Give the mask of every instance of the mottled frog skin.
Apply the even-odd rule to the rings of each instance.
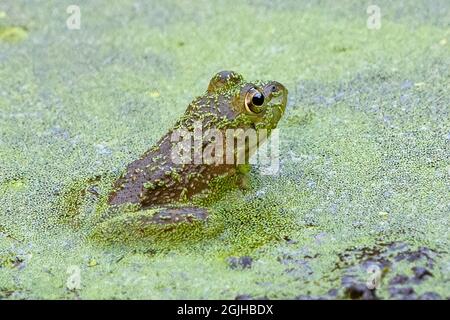
[[[206,209],[180,204],[190,200],[193,196],[207,191],[210,181],[219,176],[225,176],[245,171],[245,165],[232,163],[215,164],[199,163],[178,164],[172,161],[172,151],[176,142],[171,141],[171,137],[174,130],[182,128],[192,130],[195,124],[201,123],[202,131],[210,129],[217,129],[224,133],[228,129],[267,129],[268,133],[276,127],[285,110],[287,99],[287,90],[283,85],[275,81],[258,82],[246,82],[240,74],[232,71],[223,71],[216,74],[210,81],[206,93],[198,97],[191,102],[183,115],[169,132],[160,139],[158,143],[143,154],[141,158],[130,163],[123,174],[114,184],[114,188],[108,199],[109,205],[135,204],[139,209],[158,208],[152,219],[154,223],[175,223],[197,219],[206,219],[207,215]],[[205,141],[201,146],[203,151],[211,142]],[[246,148],[247,159],[254,150]]]

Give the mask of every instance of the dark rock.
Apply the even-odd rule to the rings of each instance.
[[[87,188],[87,191],[93,195],[97,198],[101,195],[100,194],[99,190],[97,186],[91,186]]]
[[[240,257],[232,257],[228,258],[228,264],[231,269],[235,269],[240,268],[244,269],[247,268],[251,268],[252,263],[253,259],[251,257],[247,256],[244,256]]]
[[[283,239],[289,244],[297,244],[298,242],[298,241],[290,239],[288,236],[285,236]]]
[[[399,253],[395,258],[396,261],[406,260],[410,262],[419,261],[417,260],[423,259],[428,262],[430,263],[432,262],[435,255],[435,253],[431,250],[425,247],[420,247],[418,250],[414,251],[404,251]]]
[[[379,281],[388,274],[393,273],[393,278],[389,279],[388,290],[392,299],[404,299],[408,300],[419,299],[412,286],[421,282],[432,276],[434,260],[439,254],[431,249],[424,247],[420,247],[415,250],[411,249],[407,244],[400,243],[382,243],[373,247],[351,248],[339,254],[339,260],[336,264],[337,268],[345,270],[342,279],[342,284],[346,298],[355,299],[376,299],[375,291],[371,291],[365,284],[366,279],[359,274],[363,270],[369,272],[371,266],[377,266],[381,272]],[[396,273],[400,260],[403,263],[409,264],[414,275],[409,277],[403,274]],[[435,298],[434,295],[428,294],[423,297]]]
[[[353,300],[357,299],[364,300],[373,300],[377,299],[375,294],[375,290],[371,290],[367,287],[365,283],[363,283],[359,280],[353,275],[344,275],[341,282],[344,289],[344,293],[345,297]]]
[[[336,289],[330,289],[327,294],[328,296],[333,297],[337,297],[338,293],[338,290]]]
[[[245,256],[240,258],[240,265],[245,268],[250,268],[252,264],[252,258],[248,256]]]
[[[425,268],[423,267],[413,267],[412,270],[414,272],[416,279],[420,279],[421,280],[428,276],[433,276],[432,273]]]
[[[418,299],[423,300],[442,300],[441,296],[439,294],[432,292],[427,292],[418,297]]]
[[[395,277],[390,280],[389,285],[405,284],[408,280],[409,278],[407,276],[403,275],[396,275]]]
[[[411,287],[390,287],[389,290],[391,297],[395,299],[409,300],[416,299],[416,296],[413,288]]]
[[[355,283],[345,288],[345,296],[353,300],[376,300],[377,298],[375,294],[375,290],[369,290],[365,284],[357,283]]]

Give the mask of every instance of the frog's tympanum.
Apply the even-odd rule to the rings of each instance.
[[[241,149],[236,141],[236,147],[233,140],[250,129],[257,133],[264,130],[268,135],[276,126],[285,110],[287,99],[287,89],[276,81],[258,82],[246,82],[241,75],[232,71],[221,71],[211,79],[206,92],[189,104],[183,116],[176,122],[175,126],[139,159],[129,164],[124,173],[114,184],[114,190],[109,194],[108,205],[134,204],[137,210],[156,209],[147,222],[158,224],[167,224],[207,219],[207,209],[187,204],[192,197],[206,192],[211,181],[218,177],[233,175],[241,175],[248,171],[248,159],[257,148],[245,142]],[[191,160],[180,161],[177,156],[182,150],[186,152]],[[244,153],[244,163],[239,163],[238,158],[240,153]],[[179,132],[183,131],[192,133],[181,138]],[[201,157],[206,154],[211,154],[213,161]],[[188,143],[188,148],[180,148],[181,142]],[[230,132],[235,134],[231,140],[226,140]],[[258,147],[263,141],[259,136]],[[199,133],[203,139],[198,143]],[[222,143],[217,139],[223,139]]]

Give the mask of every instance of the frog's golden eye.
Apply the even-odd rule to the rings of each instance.
[[[261,106],[262,107],[264,103],[264,99],[265,99],[263,94],[257,90],[253,88],[253,89],[249,90],[245,97],[245,108],[251,113],[260,113],[262,110]]]

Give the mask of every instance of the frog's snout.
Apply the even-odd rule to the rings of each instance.
[[[280,83],[275,81],[272,81],[265,86],[264,85],[263,91],[264,95],[268,100],[268,104],[271,105],[280,105],[284,108],[286,106],[288,90]]]
[[[277,126],[276,125],[284,113],[286,108],[288,91],[285,86],[280,83],[276,81],[272,81],[263,87],[264,96],[267,97],[267,109],[272,111],[273,117],[273,125]]]

